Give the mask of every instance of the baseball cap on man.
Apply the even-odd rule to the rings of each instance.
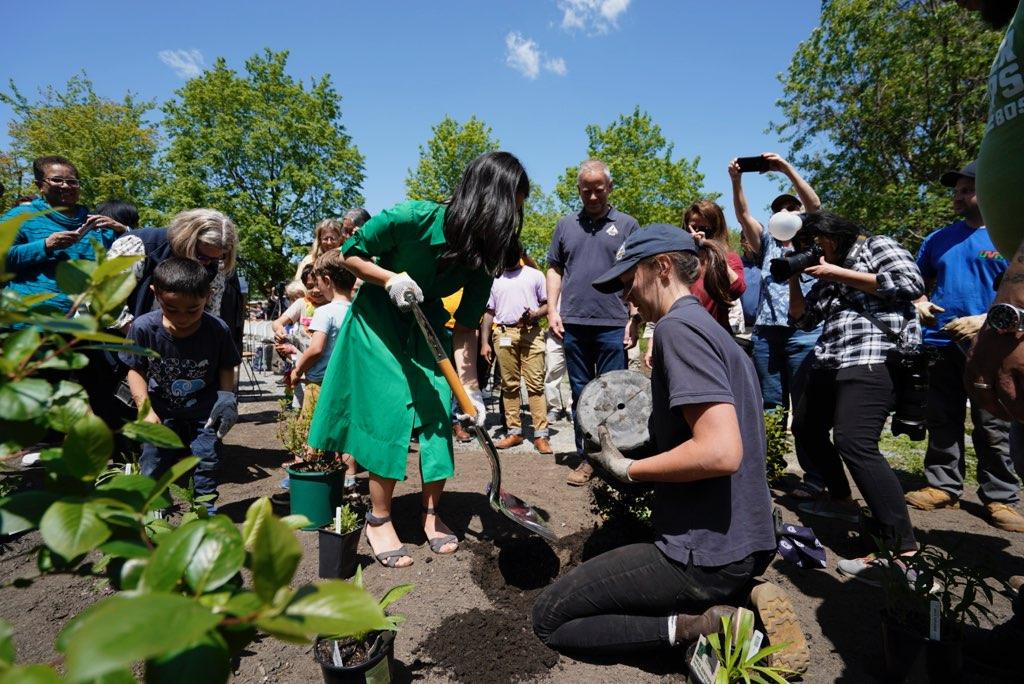
[[[691,235],[680,227],[668,224],[651,224],[631,233],[619,249],[615,256],[615,264],[592,284],[599,292],[612,293],[620,291],[623,287],[620,276],[645,258],[664,253],[683,251],[697,253],[697,247]]]
[[[784,193],[777,196],[772,202],[770,206],[772,213],[776,213],[789,206],[801,206],[802,204],[798,198],[791,194]]]
[[[973,180],[976,178],[976,161],[972,161],[959,171],[950,170],[944,173],[940,178],[940,182],[943,186],[950,187],[955,187],[956,183],[961,177]]]

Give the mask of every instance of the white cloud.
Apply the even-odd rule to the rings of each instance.
[[[564,59],[560,57],[546,60],[543,66],[546,70],[559,76],[565,76],[567,72],[567,67]]]
[[[519,72],[528,79],[534,79],[539,75],[541,55],[536,42],[523,36],[517,32],[510,32],[506,38],[506,64]]]
[[[198,76],[203,70],[205,66],[203,55],[200,50],[194,48],[189,50],[163,50],[158,53],[159,58],[163,63],[171,68],[179,77],[187,79]]]
[[[579,30],[587,30],[595,33],[604,34],[617,27],[619,17],[626,12],[631,0],[556,0],[558,8],[563,12],[561,27],[566,31]]]

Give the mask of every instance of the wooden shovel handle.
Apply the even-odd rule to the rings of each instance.
[[[437,362],[442,373],[445,377],[463,413],[473,418],[476,417],[477,411],[461,382],[450,360],[446,358]]]

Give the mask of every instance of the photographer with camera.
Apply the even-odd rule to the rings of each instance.
[[[869,236],[851,221],[826,211],[804,215],[795,242],[803,247],[802,253],[787,258],[790,265],[816,250],[822,255],[813,264],[793,270],[790,279],[790,322],[804,330],[823,325],[803,395],[796,410],[793,429],[797,442],[814,456],[832,499],[802,504],[798,510],[810,514],[856,520],[858,511],[842,466],[845,461],[871,513],[866,526],[887,545],[905,553],[915,553],[917,545],[900,484],[877,446],[889,412],[896,407],[892,430],[912,431],[923,424],[923,406],[927,396],[926,365],[921,349],[921,332],[913,302],[924,293],[923,279],[911,254],[888,236]],[[838,562],[840,574],[878,585],[879,564],[873,555]],[[800,272],[818,279],[805,297],[799,283]],[[772,265],[778,271],[783,259]]]

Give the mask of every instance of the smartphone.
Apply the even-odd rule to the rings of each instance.
[[[737,162],[741,172],[767,172],[769,168],[768,160],[764,157],[759,155],[751,157],[738,157]]]

